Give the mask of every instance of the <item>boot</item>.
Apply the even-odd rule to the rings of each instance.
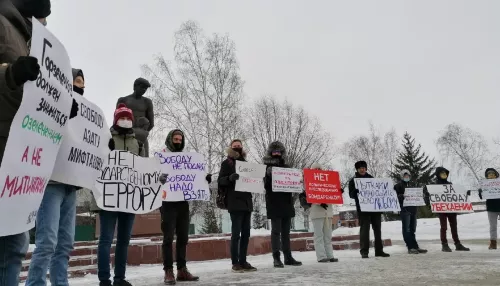
[[[302,266],[302,262],[298,261],[297,261],[292,257],[291,252],[289,253],[287,253],[283,256],[285,256],[285,260],[284,264],[288,266]]]
[[[375,257],[390,257],[390,255],[382,251],[375,253]]]
[[[232,272],[239,273],[243,273],[244,271],[243,267],[242,266],[238,264],[234,264],[232,268]]]
[[[448,243],[442,243],[442,251],[445,252],[452,252],[451,248],[449,247]]]
[[[274,262],[273,263],[275,268],[284,268],[284,266],[280,258],[280,252],[276,252],[272,254],[274,255],[273,256]]]
[[[488,249],[492,250],[496,250],[497,248],[497,241],[495,240],[490,240],[490,244]]]
[[[408,254],[419,254],[420,252],[416,249],[409,249],[408,252]]]
[[[330,262],[330,259],[326,258],[324,259],[318,260],[319,263],[325,263]]]
[[[422,254],[424,254],[428,252],[428,250],[419,248],[417,248],[417,251]]]
[[[257,271],[257,268],[253,267],[250,263],[246,262],[242,264],[241,267],[242,268],[244,272],[252,272]]]
[[[470,251],[470,248],[468,248],[464,246],[460,243],[456,244],[455,243],[456,249],[456,251]]]
[[[133,285],[129,282],[125,280],[121,280],[119,281],[115,281],[113,284],[113,286],[131,286]]]
[[[340,260],[336,258],[332,258],[328,261],[331,262],[337,262]]]
[[[178,269],[177,274],[177,281],[198,281],[200,277],[194,276],[190,273],[186,267],[185,267],[181,269]]]
[[[368,253],[361,253],[362,260],[363,259],[368,259],[369,257]]]
[[[176,279],[174,275],[173,269],[169,269],[165,270],[164,280],[164,284],[167,285],[175,285],[176,283]]]

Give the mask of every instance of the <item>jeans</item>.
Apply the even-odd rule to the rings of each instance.
[[[251,222],[251,212],[243,211],[236,211],[230,213],[232,226],[231,243],[231,257],[233,265],[244,265],[247,261],[247,253],[250,236]]]
[[[29,232],[25,232],[19,234],[1,237],[0,238],[0,286],[10,286],[14,285],[17,286],[19,283],[19,278],[21,270],[22,265],[22,261],[25,257],[28,250],[29,244]]]
[[[371,225],[374,233],[375,239],[375,254],[383,252],[383,245],[381,235],[381,213],[375,213],[359,212],[358,215],[360,227],[360,254],[368,254],[370,245],[370,225]]]
[[[100,232],[98,248],[98,277],[100,281],[109,281],[111,276],[110,271],[110,253],[115,231],[115,227],[117,224],[117,240],[115,248],[115,256],[114,281],[119,282],[125,279],[126,266],[127,262],[128,248],[131,236],[132,229],[135,217],[135,214],[120,212],[113,212],[101,210],[99,214],[100,224]]]
[[[286,257],[291,255],[290,240],[291,218],[287,217],[288,218],[276,218],[271,220],[271,244],[273,253],[276,253],[280,251],[280,241],[281,243],[281,249]]]
[[[453,240],[455,244],[459,244],[460,242],[459,237],[458,239],[457,222],[457,214],[455,213],[441,213],[439,214],[440,226],[440,235],[441,241],[444,245],[448,243],[447,238],[447,219],[449,222]]]
[[[500,212],[492,212],[488,211],[488,216],[490,228],[490,240],[497,240],[497,225],[498,217],[500,214]]]
[[[30,263],[26,286],[33,286],[46,285],[47,270],[49,269],[51,284],[55,286],[68,286],[68,268],[70,253],[73,249],[73,245],[75,232],[76,206],[76,188],[65,184],[49,184],[46,188],[36,219],[35,249]]]
[[[162,253],[163,251],[164,270],[171,269],[173,268],[173,250],[174,232],[176,235],[176,255],[177,269],[182,269],[186,267],[186,250],[188,242],[189,228],[189,224],[190,220],[189,215],[189,204],[186,202],[164,202],[161,210],[162,222],[161,227],[163,234]]]
[[[326,218],[322,218],[312,219],[313,226],[314,230],[314,245],[317,258],[318,261],[325,259],[330,259],[334,258],[333,254],[332,239],[332,220],[331,216]]]
[[[418,244],[416,240],[415,231],[416,233],[417,219],[416,214],[406,210],[403,208],[401,212],[402,232],[404,240],[408,249],[408,250],[413,249],[417,249],[419,248]]]

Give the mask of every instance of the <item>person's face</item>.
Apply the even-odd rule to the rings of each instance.
[[[487,179],[496,179],[497,177],[495,172],[488,172],[487,175]]]
[[[410,179],[410,175],[408,174],[404,174],[403,179],[404,181],[408,182]]]
[[[446,172],[441,172],[440,174],[440,178],[443,179],[447,179],[448,175],[447,176]]]
[[[73,85],[78,87],[84,89],[85,87],[84,79],[80,76],[78,76],[74,79],[73,84]]]
[[[172,143],[177,144],[181,144],[182,142],[182,135],[174,135],[172,139]]]
[[[236,141],[232,143],[231,146],[232,149],[241,149],[243,148],[241,142],[237,141]]]
[[[364,167],[362,167],[357,170],[360,175],[365,175],[367,171],[368,170]]]

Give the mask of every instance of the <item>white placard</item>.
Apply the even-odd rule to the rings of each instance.
[[[400,211],[400,206],[396,191],[393,188],[393,183],[391,179],[381,178],[356,178],[355,181],[356,188],[359,192],[358,196],[360,207],[362,212],[387,212]]]
[[[423,188],[405,188],[404,198],[403,205],[404,207],[413,206],[425,206],[425,203],[423,195]]]
[[[101,109],[93,103],[75,93],[74,92],[75,99],[78,103],[79,108],[78,115],[69,121],[67,135],[60,148],[52,175],[52,180],[71,185],[85,188],[92,189],[95,181],[99,174],[106,158],[110,151],[108,145],[111,135],[104,115]]]
[[[157,209],[162,206],[160,175],[161,177],[160,165],[157,158],[147,158],[138,156],[126,151],[120,150],[116,150],[109,153],[93,189],[93,193],[98,207],[103,210],[139,214],[143,214],[148,213]]]
[[[167,182],[162,188],[162,195],[163,201],[188,201],[197,200],[210,201],[210,194],[208,182],[206,181],[207,165],[204,158],[201,154],[192,152],[175,152],[171,153],[167,152],[156,152],[154,157],[159,158],[162,172],[168,175]]]
[[[33,18],[30,56],[37,58],[40,65],[40,72],[36,81],[29,81],[25,84],[22,102],[13,120],[0,169],[0,180],[3,184],[0,193],[0,237],[24,232],[34,227],[36,215],[42,199],[47,184],[51,176],[60,146],[66,135],[67,125],[72,103],[72,71],[68,55],[63,45],[46,28]]]
[[[500,199],[500,179],[486,179],[481,181],[482,198],[486,200],[491,199]]]
[[[266,166],[261,164],[250,163],[236,160],[236,173],[240,175],[239,179],[236,182],[235,187],[235,191],[244,192],[261,193],[261,194],[265,193],[263,181],[265,174],[266,170]]]
[[[288,168],[272,167],[272,188],[273,192],[287,192],[300,193],[304,190],[303,181],[303,175],[302,170]]]
[[[429,199],[431,204],[431,208],[433,213],[468,213],[473,212],[473,208],[472,204],[469,200],[469,196],[467,196],[467,190],[463,187],[459,185],[449,185],[428,185],[427,190],[429,194]]]

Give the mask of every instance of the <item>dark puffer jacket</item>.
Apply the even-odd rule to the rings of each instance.
[[[486,201],[486,205],[487,211],[492,212],[500,212],[500,199],[489,199],[487,200]],[[499,174],[497,170],[493,168],[487,168],[485,172],[485,178],[487,178],[487,173],[491,171],[495,172],[498,179],[499,175]],[[479,195],[482,200],[482,190],[479,190]]]
[[[395,185],[394,188],[397,194],[400,206],[402,211],[406,211],[412,213],[416,213],[417,211],[417,207],[415,206],[402,207],[404,206],[404,196],[406,188],[413,188],[418,187],[413,182],[409,181],[410,182],[406,182],[402,179],[404,178],[404,174],[409,174],[409,171],[405,170],[402,170],[400,174],[400,182]]]
[[[357,212],[359,213],[363,213],[362,212],[360,208],[358,196],[360,190],[356,189],[355,179],[358,178],[372,178],[374,177],[367,173],[365,175],[361,175],[357,172],[356,172],[354,177],[349,181],[349,194],[350,198],[355,200]],[[370,214],[380,214],[380,212],[370,212]]]
[[[449,170],[443,167],[437,167],[435,172],[434,175],[436,177],[435,180],[431,185],[444,185],[453,184],[447,179],[443,179],[439,177],[440,173],[445,172],[449,177]],[[424,186],[424,199],[427,205],[430,205],[430,194],[429,194],[426,186]]]
[[[293,197],[293,193],[279,192],[273,192],[272,187],[273,178],[272,177],[272,172],[266,171],[266,175],[264,179],[264,185],[266,192],[266,200],[267,218],[270,219],[295,217],[295,211]],[[267,169],[274,167],[289,168],[289,166],[285,163],[286,157],[286,151],[284,145],[280,142],[273,142],[268,146],[267,155],[263,158],[263,162],[267,167]],[[281,151],[281,158],[272,157],[272,152],[277,150]]]
[[[244,211],[249,212],[253,212],[253,206],[252,193],[248,192],[241,192],[235,191],[235,187],[236,183],[229,180],[229,176],[236,173],[236,161],[246,161],[246,153],[243,151],[241,155],[237,152],[228,147],[227,152],[228,156],[222,163],[220,169],[218,180],[219,189],[224,189],[227,193],[227,208],[229,212]]]

